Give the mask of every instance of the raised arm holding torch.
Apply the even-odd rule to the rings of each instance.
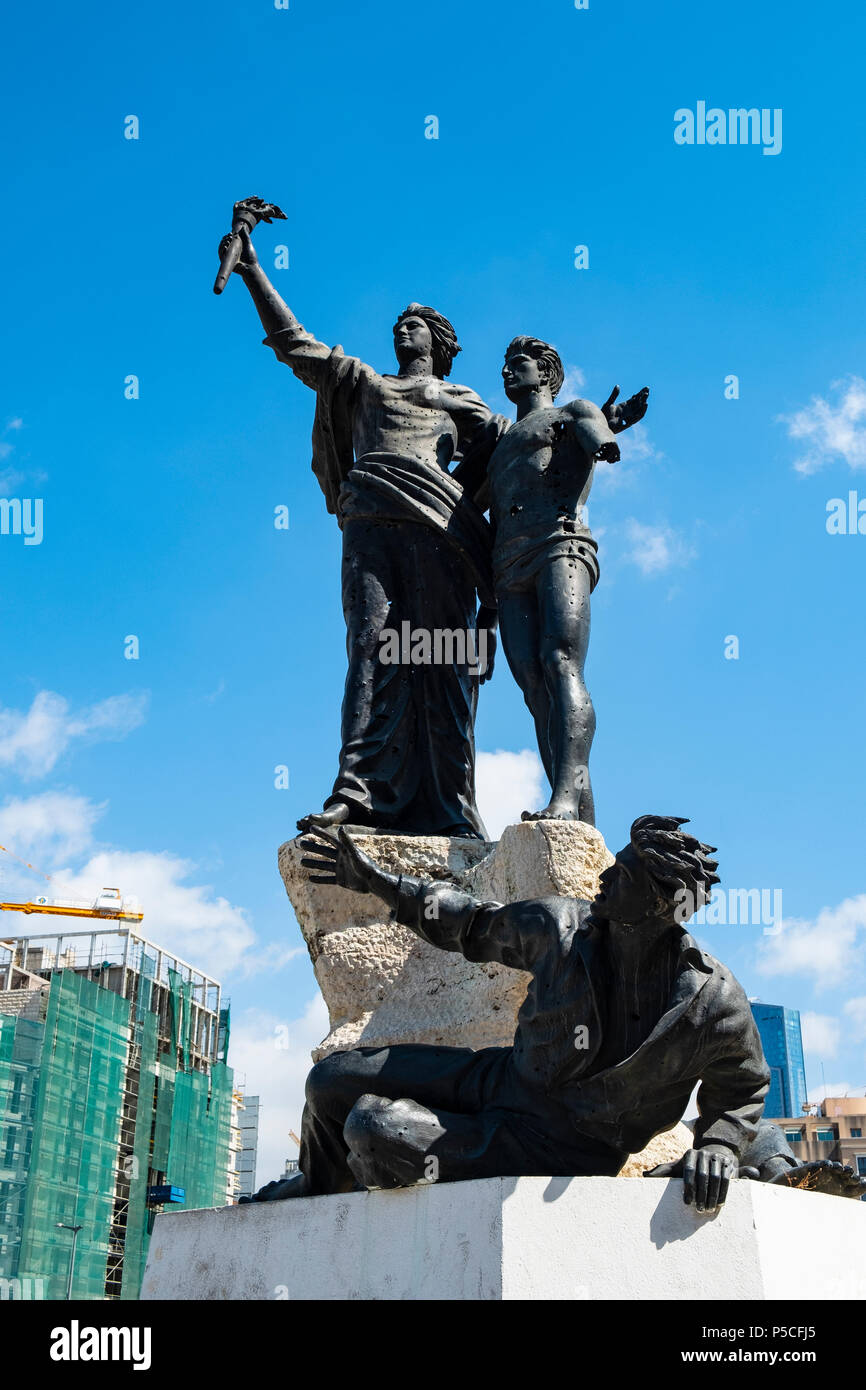
[[[240,258],[243,248],[243,230],[249,234],[260,221],[271,222],[274,218],[285,220],[286,216],[277,205],[267,203],[257,196],[252,196],[235,203],[233,211],[232,231],[222,251],[219,270],[214,285],[214,294],[221,294]]]

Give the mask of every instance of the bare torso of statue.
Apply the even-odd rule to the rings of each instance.
[[[431,376],[402,378],[394,375],[381,375],[367,368],[362,370],[357,401],[353,417],[353,445],[357,459],[371,453],[387,453],[397,456],[415,457],[422,462],[446,469],[453,458],[458,442],[458,429],[454,416],[467,415],[467,391]],[[476,417],[480,423],[484,417],[479,407]]]
[[[590,596],[599,578],[597,546],[588,526],[585,510],[597,460],[617,461],[620,453],[614,435],[641,417],[646,407],[646,390],[617,408],[615,391],[602,409],[580,398],[558,408],[552,401],[563,380],[562,363],[550,345],[524,336],[509,344],[503,374],[506,393],[518,406],[518,419],[500,439],[488,464],[491,520],[494,528],[493,567],[503,645],[509,665],[534,719],[539,752],[553,790],[548,805],[538,812],[524,812],[524,818],[582,820],[594,824],[594,805],[588,763],[596,718],[583,674],[590,629]]]
[[[559,529],[566,533],[580,527],[587,531],[583,510],[591,491],[596,457],[604,457],[605,444],[597,454],[590,453],[580,431],[581,421],[595,421],[601,430],[607,427],[600,410],[589,402],[576,401],[564,406],[538,409],[517,422],[503,436],[493,454],[488,470],[491,493],[491,514],[496,530],[495,557],[507,557],[530,535],[543,532],[553,535]]]

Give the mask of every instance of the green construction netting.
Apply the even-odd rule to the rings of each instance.
[[[145,1264],[151,1221],[146,1199],[150,1183],[168,1183],[186,1189],[186,1208],[224,1205],[227,1199],[233,1073],[221,1062],[206,1072],[177,1069],[179,1046],[184,1067],[189,1068],[192,986],[170,971],[172,1050],[159,1053],[158,990],[151,987],[152,969],[143,963],[133,1014],[127,1000],[67,969],[53,974],[45,1024],[0,1014],[0,1279],[17,1278],[40,1292],[23,1296],[65,1297],[72,1233],[56,1224],[79,1225],[72,1297],[93,1300],[105,1298],[110,1229],[116,1201],[118,1171],[128,1179],[129,1195],[123,1251],[122,1299],[137,1299]],[[127,1128],[120,1123],[126,1094]]]
[[[155,1013],[145,1013],[136,1032],[140,1053],[139,1091],[131,1165],[129,1203],[125,1241],[121,1299],[137,1299],[144,1272],[149,1238],[149,1215],[146,1198],[151,1166],[151,1148],[155,1118],[154,1105],[157,1074],[158,1020]]]
[[[45,1030],[19,1259],[19,1278],[44,1278],[46,1298],[64,1298],[70,1260],[72,1232],[57,1225],[79,1226],[72,1296],[84,1299],[104,1299],[110,1228],[113,1213],[123,1091],[129,1036],[129,1005],[126,1000],[67,969],[52,976]]]
[[[168,1182],[185,1189],[186,1197],[184,1205],[187,1209],[226,1205],[229,1161],[230,1122],[233,1073],[222,1064],[215,1064],[209,1077],[201,1072],[178,1072],[175,1077],[171,1137],[166,1174]]]
[[[0,1280],[11,1280],[17,1278],[26,1195],[26,1181],[31,1152],[37,1101],[37,1086],[45,1028],[41,1022],[0,1014]],[[28,1290],[28,1296],[38,1296],[34,1290]]]

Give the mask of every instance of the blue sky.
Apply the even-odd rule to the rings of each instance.
[[[574,390],[595,400],[650,385],[650,411],[614,469],[602,464],[589,509],[602,551],[587,675],[599,715],[592,761],[599,825],[614,850],[638,813],[688,813],[698,833],[718,846],[724,886],[782,889],[786,926],[777,937],[748,926],[702,927],[701,939],[736,970],[748,992],[809,1014],[807,1076],[813,1088],[866,1090],[866,887],[863,880],[863,583],[866,536],[827,534],[827,501],[866,491],[861,60],[865,24],[859,5],[835,5],[831,22],[802,0],[707,7],[561,0],[420,6],[293,0],[285,12],[262,0],[237,8],[217,0],[208,6],[44,6],[9,16],[0,64],[6,225],[0,497],[44,499],[43,544],[0,534],[0,840],[68,885],[114,881],[143,898],[147,933],[221,976],[234,1008],[237,1068],[269,1104],[268,1154],[284,1153],[310,1045],[326,1030],[313,979],[275,864],[298,815],[320,805],[334,778],[344,663],[338,532],[309,469],[313,397],[262,346],[258,320],[239,281],[213,297],[217,245],[236,199],[255,192],[282,205],[289,221],[256,232],[264,265],[285,241],[291,266],[273,278],[306,327],[387,371],[394,315],[413,298],[436,305],[454,321],[464,348],[453,374],[502,411],[501,352],[516,332],[536,333],[559,346]],[[782,109],[783,150],[674,143],[674,112],[697,105]],[[481,700],[477,744],[487,754],[533,750],[530,720],[503,661]],[[481,803],[520,810],[536,776],[531,757],[485,760]],[[274,1068],[274,1028],[288,1023],[293,1046]],[[39,888],[9,860],[4,888]],[[290,531],[273,530],[276,505],[290,507]],[[274,765],[289,765],[290,789],[274,789]],[[123,659],[127,635],[139,636],[140,660]],[[140,139],[124,140],[124,117],[139,117]],[[574,269],[574,246],[589,246],[589,268]],[[124,399],[128,375],[139,377],[140,399]],[[739,637],[739,659],[724,659],[727,636]],[[424,139],[428,115],[439,117],[439,139]],[[739,399],[724,398],[728,375],[739,377]]]

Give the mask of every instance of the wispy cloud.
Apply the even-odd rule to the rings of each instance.
[[[204,702],[211,703],[215,703],[222,695],[225,691],[226,687],[225,679],[221,677],[217,685],[213,691],[205,694],[201,697]]]
[[[611,491],[633,483],[641,473],[644,463],[660,463],[666,457],[655,445],[644,423],[640,422],[619,434],[616,439],[620,449],[620,460],[614,464],[599,463],[596,468],[595,479],[604,490]]]
[[[645,576],[651,577],[676,567],[687,565],[694,557],[695,551],[682,535],[669,526],[649,526],[630,517],[626,523],[626,536],[632,548],[625,555],[626,560],[636,565]]]
[[[813,1104],[820,1104],[828,1098],[837,1098],[856,1097],[864,1094],[864,1087],[860,1085],[853,1087],[846,1081],[839,1081],[808,1088],[808,1099]]]
[[[12,431],[19,431],[23,425],[23,421],[19,416],[10,420],[3,428],[0,435],[5,435]],[[0,438],[0,460],[7,458],[13,451],[15,445],[4,438]],[[0,490],[5,491],[9,485],[8,479],[14,479],[13,483],[19,479],[20,475],[14,474],[5,475],[0,474]]]
[[[58,870],[57,879],[62,878],[63,896],[94,898],[103,885],[118,886],[125,897],[136,899],[146,913],[143,926],[148,936],[218,978],[241,967],[247,954],[252,951],[257,938],[244,910],[214,892],[213,886],[192,881],[197,869],[196,863],[167,852],[131,851],[116,849],[97,849],[78,870]]]
[[[837,906],[822,909],[815,919],[786,919],[779,934],[761,939],[756,967],[759,973],[770,976],[801,975],[813,981],[818,988],[827,988],[850,980],[866,964],[866,893],[845,900]]]
[[[489,835],[494,839],[498,838],[506,826],[520,821],[522,811],[537,809],[545,803],[546,779],[540,759],[534,750],[525,749],[517,753],[504,750],[478,753],[476,764],[477,803]]]
[[[566,403],[575,398],[577,394],[585,384],[585,375],[581,367],[571,364],[564,364],[564,380],[563,385],[558,395],[558,403]]]
[[[786,425],[789,437],[802,442],[805,451],[796,458],[793,467],[802,474],[807,475],[841,459],[855,471],[866,467],[866,379],[852,375],[845,380],[832,383],[830,391],[836,394],[832,400],[815,395],[808,405],[791,415],[778,417]]]
[[[856,1039],[861,1040],[866,1039],[866,994],[848,1000],[844,1005],[843,1011],[850,1022],[850,1026]]]
[[[260,1095],[261,1103],[256,1178],[257,1187],[282,1175],[286,1157],[297,1157],[298,1149],[289,1136],[290,1129],[299,1134],[304,1101],[305,1081],[311,1067],[311,1052],[328,1032],[328,1016],[324,1000],[317,993],[297,1018],[285,1019],[270,1011],[252,1008],[233,1017],[229,1060],[239,1082],[245,1085],[247,1095]]]
[[[16,490],[18,486],[24,479],[24,474],[15,469],[7,469],[0,472],[0,496],[8,497]],[[0,446],[0,459],[4,456],[2,450],[2,446]]]
[[[129,850],[99,843],[94,837],[94,827],[107,808],[74,793],[51,791],[29,798],[9,799],[0,809],[0,841],[19,858],[0,853],[5,896],[14,901],[32,898],[36,886],[33,872],[19,862],[25,859],[51,882],[38,884],[38,891],[49,897],[93,899],[104,885],[118,887],[126,900],[137,901],[145,915],[142,927],[150,938],[221,980],[227,974],[252,975],[263,971],[274,972],[303,950],[292,942],[260,943],[245,911],[199,879],[199,866],[193,861],[167,851]],[[56,929],[62,930],[66,919],[55,917]],[[33,919],[27,919],[27,929],[33,931]],[[24,918],[18,928],[25,931]]]
[[[839,1021],[834,1017],[811,1012],[804,1012],[801,1016],[801,1026],[804,1051],[808,1059],[810,1055],[822,1060],[827,1060],[836,1057],[841,1039],[841,1029]]]
[[[8,846],[18,855],[33,862],[41,869],[52,870],[60,864],[79,857],[91,847],[93,840],[93,827],[105,809],[105,804],[100,805],[83,796],[63,791],[48,791],[28,798],[9,798],[0,809],[0,842]]]
[[[144,722],[148,700],[147,694],[114,696],[73,713],[67,700],[52,691],[41,691],[35,697],[29,710],[21,711],[0,707],[0,769],[5,768],[31,779],[47,775],[74,741],[114,741],[123,738]]]

